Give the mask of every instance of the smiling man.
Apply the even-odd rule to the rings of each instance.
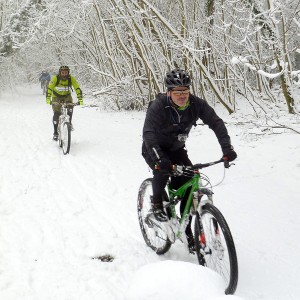
[[[229,135],[222,119],[218,117],[213,108],[209,106],[206,101],[195,96],[190,93],[191,78],[184,70],[176,69],[171,71],[167,72],[164,82],[167,89],[167,93],[160,93],[148,108],[143,129],[143,139],[142,154],[146,161],[153,171],[153,193],[152,206],[154,217],[161,222],[167,222],[168,218],[162,204],[162,196],[173,164],[191,166],[192,164],[188,156],[185,147],[185,142],[192,127],[199,118],[214,131],[221,147],[223,154],[230,162],[238,156],[233,149]],[[171,185],[176,189],[190,179],[188,177],[181,176],[177,177],[171,177]],[[194,242],[190,222],[185,230],[191,252],[194,248]],[[182,199],[180,207],[180,211],[182,214],[187,199]],[[155,169],[156,164],[159,166],[159,170]]]

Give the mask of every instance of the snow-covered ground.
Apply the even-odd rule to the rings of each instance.
[[[300,266],[299,262],[300,202],[299,192],[300,172],[300,135],[288,130],[257,137],[258,128],[235,127],[230,117],[225,117],[232,140],[238,155],[235,166],[225,171],[225,180],[214,188],[216,206],[222,211],[230,226],[236,245],[239,263],[239,282],[235,296],[224,296],[224,282],[216,273],[197,264],[196,257],[188,254],[181,242],[174,244],[166,255],[158,256],[145,245],[139,228],[136,209],[137,193],[141,180],[152,176],[140,154],[142,128],[145,114],[141,112],[105,112],[93,107],[76,107],[74,115],[74,130],[70,154],[65,156],[52,138],[51,107],[47,105],[37,85],[13,95],[2,94],[0,100],[0,284],[0,299],[7,300],[54,300],[89,300],[98,299],[111,300],[210,299],[238,299],[293,300],[300,299]],[[199,126],[192,130],[187,146],[193,163],[217,160],[221,153],[214,134],[207,127]],[[214,184],[218,184],[223,178],[224,168],[220,165],[204,170]],[[110,253],[115,259],[111,262],[103,262],[91,258]]]

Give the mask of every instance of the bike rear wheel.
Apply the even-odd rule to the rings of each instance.
[[[71,140],[71,128],[69,123],[68,122],[64,122],[61,129],[61,144],[63,151],[64,155],[68,154],[70,150]]]
[[[225,281],[227,286],[225,290],[225,294],[234,294],[237,287],[238,279],[238,264],[235,246],[229,227],[225,219],[219,210],[214,206],[210,204],[206,204],[202,209],[200,220],[198,212],[196,213],[195,224],[195,241],[196,251],[199,263],[215,271],[222,276]],[[201,228],[203,228],[204,235],[201,235]],[[204,243],[206,247],[202,247]]]
[[[159,255],[166,253],[171,247],[171,243],[168,238],[167,235],[157,221],[153,221],[153,215],[151,212],[152,205],[151,204],[151,198],[149,198],[153,195],[152,186],[152,178],[147,178],[149,179],[144,180],[141,185],[139,189],[137,203],[137,207],[139,223],[142,234],[145,241],[148,246]]]

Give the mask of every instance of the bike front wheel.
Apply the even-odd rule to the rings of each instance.
[[[235,246],[229,227],[225,219],[219,210],[214,206],[210,204],[203,205],[200,218],[198,212],[196,213],[195,222],[195,241],[196,251],[199,263],[215,271],[222,276],[226,283],[225,294],[234,294],[237,287],[238,279],[238,264]]]
[[[153,220],[152,208],[151,201],[151,196],[153,195],[152,186],[152,178],[149,178],[143,181],[139,189],[137,203],[137,207],[139,223],[142,234],[145,241],[148,246],[159,255],[166,253],[171,247],[171,243],[167,235],[163,229],[157,221]]]
[[[71,138],[71,128],[69,123],[68,122],[64,122],[61,129],[61,145],[64,155],[68,154],[70,152]]]

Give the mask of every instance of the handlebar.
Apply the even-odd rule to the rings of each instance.
[[[224,166],[226,162],[227,163],[228,163],[229,166],[229,163],[227,159],[223,158],[220,159],[220,160],[212,162],[202,164],[200,163],[201,164],[196,164],[191,167],[191,169],[195,170],[196,169],[201,169],[212,166],[213,165],[223,162],[224,162]]]
[[[233,163],[230,164],[227,157],[225,156],[220,159],[219,160],[207,163],[201,163],[190,166],[176,165],[172,165],[172,170],[170,173],[173,175],[177,176],[184,175],[188,173],[195,173],[195,170],[197,170],[209,167],[223,162],[225,168],[229,168]],[[159,170],[159,166],[157,164],[154,169]]]
[[[79,102],[72,103],[64,102],[52,102],[53,105],[57,105],[68,106],[72,107],[70,106],[75,106],[79,105]]]
[[[235,163],[230,163],[227,156],[225,156],[220,159],[220,160],[212,162],[201,164],[197,164],[192,166],[192,169],[201,169],[212,166],[213,165],[224,162],[224,167],[227,168],[231,168],[229,167]]]

